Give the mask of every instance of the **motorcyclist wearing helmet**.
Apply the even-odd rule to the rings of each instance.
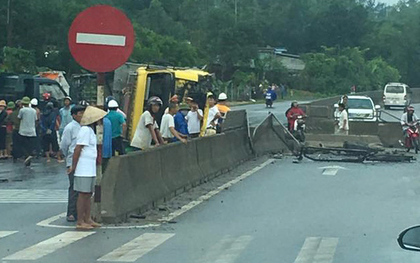
[[[407,135],[407,131],[413,124],[417,124],[419,120],[419,119],[415,113],[414,114],[415,110],[413,106],[409,106],[408,105],[407,110],[402,116],[400,122],[402,126],[403,132],[405,136]]]
[[[290,132],[294,132],[294,128],[295,120],[300,116],[306,117],[306,116],[305,112],[301,109],[300,109],[297,101],[293,101],[290,108],[287,110],[286,115],[288,122],[288,127]]]
[[[155,119],[156,114],[158,113],[163,104],[161,98],[154,96],[148,100],[147,105],[147,110],[142,114],[138,123],[136,129],[134,136],[130,145],[135,148],[142,150],[146,149],[151,148],[152,144],[152,139],[155,143],[155,147],[165,143],[159,130],[159,127]]]

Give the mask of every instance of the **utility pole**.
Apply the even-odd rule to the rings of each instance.
[[[7,34],[7,46],[11,47],[12,45],[12,21],[11,16],[12,4],[12,0],[8,0],[7,15]]]

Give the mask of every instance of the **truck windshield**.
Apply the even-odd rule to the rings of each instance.
[[[347,105],[349,109],[372,109],[373,107],[372,103],[370,100],[366,99],[349,99],[348,101],[348,105]]]
[[[386,93],[404,93],[404,87],[402,86],[387,86],[386,91]]]
[[[40,98],[42,98],[42,94],[46,93],[50,93],[52,97],[53,97],[58,100],[64,99],[65,98],[65,94],[57,84],[45,83],[40,83],[39,86],[40,94]]]

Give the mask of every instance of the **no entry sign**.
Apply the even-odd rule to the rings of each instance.
[[[113,7],[105,5],[97,5],[89,8],[80,13],[73,22],[70,28],[68,36],[68,42],[70,51],[75,60],[84,68],[91,71],[100,73],[113,71],[127,61],[134,47],[135,37],[133,27],[130,21],[123,12]]]

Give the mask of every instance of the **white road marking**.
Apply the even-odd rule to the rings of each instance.
[[[340,170],[333,168],[327,168],[329,169],[325,169],[322,174],[322,175],[335,176],[338,172]]]
[[[235,238],[231,236],[225,236],[216,244],[212,246],[206,254],[201,259],[196,262],[199,263],[234,263],[243,251],[249,244],[252,241],[253,237],[249,236],[242,236]]]
[[[16,233],[19,231],[0,231],[0,239]]]
[[[36,224],[37,226],[54,228],[71,229],[75,229],[75,226],[71,226],[59,225],[51,224],[55,221],[66,218],[67,213],[63,211],[63,213],[53,216],[42,221]],[[102,226],[101,229],[142,229],[152,227],[157,227],[161,225],[160,223],[158,224],[137,225],[131,225],[111,226]]]
[[[306,238],[306,239],[303,246],[294,263],[311,263],[314,257],[319,246],[319,244],[321,240],[321,238],[317,237],[308,237],[310,238]]]
[[[116,46],[120,46],[124,47],[126,44],[126,36],[120,35],[101,34],[89,33],[77,33],[76,38],[76,43],[79,44],[88,44],[97,45]]]
[[[68,196],[67,190],[38,189],[31,189],[27,190],[23,189],[2,189],[0,192],[0,203],[5,204],[18,204],[16,203],[22,204],[26,203],[35,204],[58,203],[66,203]]]
[[[268,165],[274,162],[276,160],[270,159],[265,162],[249,171],[243,174],[239,177],[234,179],[218,188],[200,197],[195,201],[193,201],[159,220],[159,221],[163,222],[167,222],[172,220],[190,210],[196,206],[209,199],[222,191],[226,188],[231,186],[250,176],[256,172],[262,169]],[[65,212],[46,219],[36,224],[39,226],[55,228],[70,229],[74,229],[74,226],[67,226],[52,224],[53,222],[66,217],[66,213]],[[157,224],[137,225],[132,225],[110,226],[102,226],[101,229],[143,229],[151,227],[157,227],[161,225],[161,223],[155,223]]]
[[[347,168],[335,165],[333,166],[319,167],[321,168],[318,168],[323,170],[323,175],[335,176],[338,172],[340,170],[348,170]]]
[[[181,215],[202,203],[208,200],[222,191],[230,187],[247,178],[253,174],[257,172],[273,162],[275,160],[270,159],[265,162],[249,171],[217,188],[198,198],[198,199],[191,202],[177,210],[171,213],[167,216],[160,219],[159,221],[166,222],[170,221]]]
[[[41,258],[56,251],[57,250],[86,237],[95,233],[95,232],[68,231],[41,242],[7,257],[3,258],[3,260],[36,260]]]
[[[295,261],[295,263],[332,263],[338,242],[338,238],[330,238],[312,237],[308,237],[305,241],[303,246],[298,256]]]
[[[314,259],[313,263],[331,263],[333,260],[336,249],[338,242],[338,238],[323,238],[320,244],[317,252],[314,258]]]
[[[98,261],[113,262],[133,262],[140,258],[174,236],[176,234],[146,233],[134,239],[104,256],[98,259]]]

